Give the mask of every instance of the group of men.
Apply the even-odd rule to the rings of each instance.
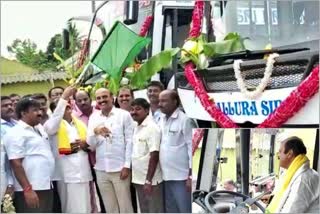
[[[86,91],[77,91],[74,87],[70,86],[65,89],[58,87],[51,89],[48,94],[50,110],[47,106],[47,98],[42,94],[27,95],[14,105],[10,97],[1,96],[1,138],[3,165],[0,177],[7,181],[1,188],[1,198],[6,193],[10,194],[14,193],[14,204],[17,212],[58,212],[85,213],[104,211],[111,213],[128,213],[136,211],[132,205],[136,203],[132,196],[136,193],[138,209],[141,213],[147,212],[191,213],[191,163],[192,133],[195,123],[184,114],[180,107],[178,94],[172,90],[164,90],[162,83],[152,80],[147,89],[148,100],[141,98],[134,99],[132,91],[125,87],[121,88],[115,102],[113,94],[107,89],[101,88],[95,91],[95,105]]]

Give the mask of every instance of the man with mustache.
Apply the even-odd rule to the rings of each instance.
[[[164,181],[165,203],[165,212],[172,213],[191,213],[191,204],[192,164],[192,129],[196,127],[195,123],[182,112],[179,108],[179,97],[176,91],[170,90],[165,90],[160,93],[159,98],[159,105],[160,109],[164,115],[161,118],[160,125],[162,136],[161,135],[160,154],[160,164]]]
[[[158,81],[151,81],[148,86],[147,89],[147,94],[150,104],[150,116],[151,114],[153,118],[156,123],[159,123],[160,119],[162,114],[159,108],[159,95],[164,89],[164,87],[162,83]]]
[[[134,98],[133,92],[130,88],[123,86],[125,87],[120,88],[117,98],[117,102],[120,108],[129,112],[130,112],[131,107],[131,103]]]
[[[132,138],[134,126],[134,123],[129,112],[119,108],[115,108],[113,102],[113,96],[111,92],[104,88],[100,88],[95,93],[97,103],[100,107],[100,111],[95,112],[90,116],[88,124],[88,136],[87,141],[91,149],[96,151],[96,162],[95,167],[97,178],[97,182],[103,199],[104,205],[108,213],[132,213],[133,211],[130,192],[130,170],[132,146]]]
[[[89,93],[85,91],[81,90],[79,90],[74,94],[75,106],[74,104],[73,115],[76,117],[86,124],[86,126],[88,126],[88,122],[90,115],[94,112],[98,110],[92,106],[92,101]],[[100,192],[97,186],[96,176],[93,167],[96,161],[95,158],[95,151],[89,151],[88,154],[92,173],[93,177],[93,181],[90,181],[90,191],[91,209],[92,207],[91,213],[95,213],[99,212],[99,207],[101,207],[101,212],[105,212],[105,208],[104,208]],[[100,201],[96,201],[96,193],[99,200]],[[96,188],[97,192],[95,190]]]
[[[47,97],[42,93],[36,93],[31,96],[31,97],[39,102],[41,107],[40,107],[42,111],[42,117],[41,124],[43,125],[49,118],[48,112]]]
[[[3,144],[3,141],[1,140],[1,151],[0,149],[1,155],[1,191],[0,196],[1,202],[4,195],[4,194],[8,194],[12,196],[14,191],[13,186],[13,180],[8,158]],[[1,96],[1,139],[4,137],[8,130],[15,126],[17,122],[13,119],[14,115],[14,109],[12,101],[9,96]]]
[[[310,162],[306,155],[307,154],[307,150],[302,140],[295,136],[293,136],[286,139],[281,142],[278,155],[280,167],[284,168],[285,172],[281,176],[280,183],[276,187],[274,191],[274,196],[266,209],[266,213],[319,213],[319,174],[310,167]]]
[[[40,123],[42,118],[42,111],[39,102],[31,98],[26,98],[21,100],[17,103],[16,110],[17,116],[19,120],[16,125],[7,132],[3,139],[10,163],[14,173],[14,184],[15,194],[14,201],[16,212],[24,212],[31,213],[35,212],[48,213],[52,212],[53,204],[53,193],[51,187],[51,177],[54,171],[54,167],[55,163],[51,148],[48,140],[48,136],[45,132],[43,127]]]
[[[131,105],[131,116],[138,124],[135,128],[133,137],[132,168],[132,182],[136,189],[139,201],[140,209],[142,213],[163,213],[163,195],[162,176],[159,163],[159,153],[161,133],[158,125],[154,122],[152,117],[149,113],[150,104],[145,99],[141,98],[136,98]]]

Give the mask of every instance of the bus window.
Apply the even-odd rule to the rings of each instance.
[[[219,32],[221,28],[224,29],[224,36],[229,32],[237,32],[243,37],[247,37],[251,38],[245,42],[247,48],[255,50],[260,49],[264,49],[267,44],[271,43],[273,47],[287,46],[299,43],[303,43],[310,42],[314,44],[312,41],[319,40],[319,0],[313,0],[308,1],[302,0],[291,1],[273,0],[261,1],[255,0],[241,0],[237,1],[227,1],[223,11],[223,15],[222,19],[215,14],[213,23],[217,24],[212,26]],[[310,48],[317,48],[310,45]],[[224,37],[220,36],[218,38],[222,39]],[[315,44],[318,48],[318,43]]]

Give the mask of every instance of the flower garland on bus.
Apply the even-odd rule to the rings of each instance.
[[[195,128],[192,138],[192,157],[197,149],[204,135],[204,129],[198,128],[196,130]]]
[[[260,83],[256,88],[254,91],[250,91],[247,89],[248,87],[244,81],[241,74],[240,65],[243,61],[241,60],[235,60],[234,62],[234,66],[233,66],[238,87],[244,96],[250,99],[255,99],[261,96],[263,92],[267,86],[270,80],[276,57],[279,57],[279,54],[275,53],[269,55],[266,66],[265,70],[264,75]]]
[[[274,128],[279,127],[285,122],[299,111],[319,90],[319,64],[311,71],[311,74],[303,81],[300,84],[296,89],[291,92],[289,96],[285,99],[275,111],[266,118],[264,122],[263,121],[257,128]],[[221,127],[226,128],[237,128],[238,126],[226,115],[215,105],[214,101],[210,98],[205,89],[201,80],[199,79],[194,70],[195,66],[193,62],[190,61],[185,64],[185,75],[187,79],[194,89],[195,92],[201,103],[205,109],[216,121]],[[204,2],[201,0],[196,0],[192,17],[192,26],[189,33],[189,39],[195,39],[200,36],[201,32],[201,23],[203,16],[204,6]]]

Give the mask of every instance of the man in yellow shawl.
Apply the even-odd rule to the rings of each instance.
[[[319,175],[317,172],[310,168],[310,164],[306,154],[307,152],[302,140],[297,137],[290,137],[282,142],[280,146],[279,153],[280,167],[286,169],[279,182],[279,186],[276,187],[274,196],[267,208],[265,213],[319,213]]]
[[[80,120],[72,116],[72,108],[68,101],[70,96],[75,89],[69,85],[65,90],[59,99],[51,102],[50,107],[53,113],[44,125],[45,130],[49,136],[49,140],[53,146],[52,148],[56,154],[56,163],[55,176],[57,180],[58,191],[61,201],[61,208],[63,213],[90,213],[91,211],[89,182],[92,180],[92,176],[87,152],[88,150],[86,143],[86,136],[87,132],[86,125]]]

